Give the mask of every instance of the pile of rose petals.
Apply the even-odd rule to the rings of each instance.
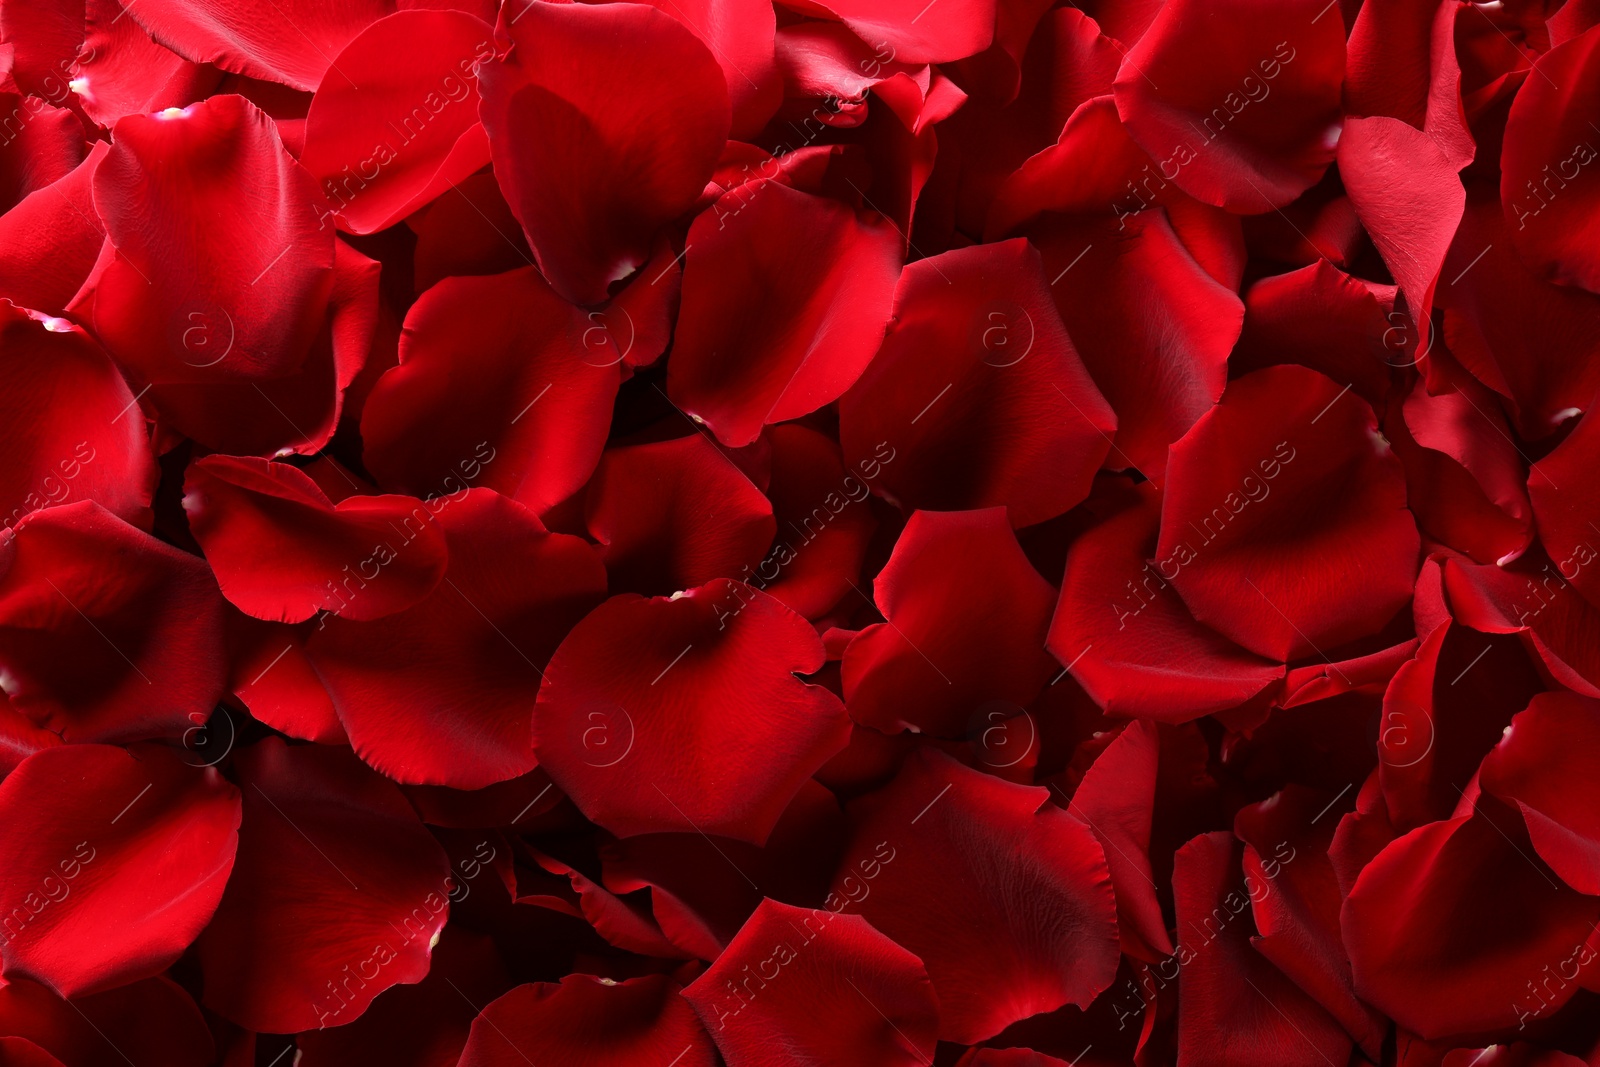
[[[1600,3],[1595,0],[247,0],[0,0],[0,1067],[1579,1067],[1600,1065],[1600,207]]]

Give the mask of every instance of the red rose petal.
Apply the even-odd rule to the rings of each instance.
[[[460,493],[473,486],[492,488],[541,514],[573,494],[587,480],[600,456],[626,353],[611,334],[552,292],[531,266],[497,276],[446,279],[418,299],[407,316],[398,366],[386,372],[368,399],[362,421],[366,460],[382,486],[425,498]]]
[[[477,68],[495,55],[492,27],[463,11],[409,10],[395,13],[368,26],[345,47],[321,82],[306,119],[305,147],[299,159],[320,185],[348,230],[368,234],[387,227],[489,163],[489,146],[478,120]]]
[[[1514,426],[1524,440],[1548,438],[1568,417],[1589,407],[1600,382],[1600,364],[1588,358],[1590,340],[1600,328],[1600,295],[1542,281],[1527,267],[1517,253],[1495,189],[1475,183],[1468,190],[1468,203],[1445,264],[1437,300],[1445,310],[1443,335],[1451,354],[1477,379],[1508,400]]]
[[[1428,134],[1398,119],[1380,117],[1347,119],[1338,147],[1339,175],[1360,219],[1404,295],[1411,321],[1419,326],[1418,344],[1426,351],[1433,343],[1430,315],[1436,283],[1465,204],[1465,194],[1454,165]]]
[[[334,506],[308,476],[292,466],[256,459],[215,456],[193,462],[186,477],[184,504],[193,534],[202,546],[226,597],[245,612],[268,621],[301,622],[323,609],[363,622],[404,610],[429,595],[444,573],[448,553],[443,532],[424,503],[411,498],[388,496],[353,496]],[[406,540],[400,550],[389,548],[397,533]]]
[[[540,764],[591,820],[619,835],[694,830],[761,844],[805,779],[848,743],[849,721],[840,702],[825,689],[799,681],[794,674],[815,672],[823,665],[823,646],[808,623],[771,598],[734,581],[718,580],[670,598],[613,597],[575,627],[552,657],[534,710],[535,746]]]
[[[887,733],[910,727],[942,737],[965,737],[985,706],[999,702],[1028,705],[1057,668],[1044,648],[1053,591],[1020,550],[1002,508],[963,512],[916,512],[909,520],[889,561],[874,581],[874,596],[886,622],[862,629],[846,650],[840,675],[847,704],[855,721]]]
[[[1104,853],[1088,826],[1047,802],[1046,790],[1013,785],[923,749],[909,757],[893,783],[849,808],[855,828],[828,905],[847,907],[924,961],[941,1005],[940,1039],[966,1044],[986,1039],[1017,1020],[1070,1003],[1085,1006],[1113,980],[1118,957],[1115,903]],[[877,876],[867,881],[861,863],[877,859]]]
[[[168,978],[156,977],[65,1002],[39,985],[22,979],[0,986],[0,1031],[25,1038],[57,1057],[67,1067],[114,1067],[119,1064],[160,1064],[172,1067],[208,1067],[215,1063],[216,1049],[203,1017],[187,993]]]
[[[795,908],[765,898],[724,952],[684,993],[730,1067],[777,1067],[790,1064],[827,1064],[842,1067],[905,1067],[928,1063],[935,1046],[939,1015],[938,1001],[921,961],[859,917],[828,910]],[[827,1027],[816,1026],[817,1018],[828,1018]]]
[[[159,42],[195,63],[213,63],[224,70],[309,91],[314,90],[345,45],[367,25],[395,10],[393,0],[148,0],[134,0],[132,16]]]
[[[681,309],[668,376],[668,393],[683,410],[707,423],[723,443],[739,448],[757,438],[763,425],[800,417],[839,397],[862,373],[878,348],[891,312],[893,292],[901,264],[901,238],[887,221],[871,213],[860,214],[835,201],[796,190],[775,181],[763,181],[726,194],[735,204],[718,204],[698,218],[688,233]]]
[[[1595,102],[1600,90],[1600,34],[1592,29],[1539,57],[1533,74],[1513,100],[1501,154],[1501,197],[1511,241],[1535,274],[1552,281],[1600,292],[1600,260],[1593,251],[1597,240],[1595,189],[1582,173],[1600,161],[1594,125],[1600,118]]]
[[[29,314],[0,303],[0,368],[9,386],[0,402],[0,425],[5,428],[6,463],[0,465],[0,521],[8,529],[30,511],[70,501],[93,500],[127,522],[146,525],[157,472],[135,398],[105,353],[83,332],[65,320]],[[74,401],[69,408],[58,407],[51,400],[69,394]]]
[[[405,610],[369,622],[332,617],[307,640],[306,654],[328,690],[353,747],[371,765],[398,782],[478,789],[534,769],[530,714],[544,665],[569,628],[604,596],[603,569],[590,546],[571,535],[549,533],[529,509],[481,488],[423,505],[443,531],[450,562],[434,591]],[[412,552],[412,539],[422,532],[408,525],[383,542],[397,555]],[[365,593],[352,591],[353,604]]]
[[[808,618],[816,618],[841,601],[858,578],[869,541],[877,525],[867,501],[871,486],[884,469],[886,447],[890,463],[896,453],[885,441],[873,446],[872,454],[846,469],[840,447],[828,436],[796,423],[772,427],[766,434],[772,448],[772,469],[768,493],[779,532],[771,550],[746,581]]]
[[[1598,720],[1596,703],[1567,693],[1547,693],[1534,696],[1526,709],[1514,717],[1503,738],[1484,761],[1481,773],[1482,788],[1520,807],[1535,851],[1570,887],[1592,896],[1600,893],[1600,808],[1589,794],[1596,780],[1595,765],[1600,748],[1592,743]]]
[[[679,21],[641,4],[533,4],[502,12],[501,28],[514,42],[510,57],[480,69],[481,114],[493,148],[496,175],[552,288],[575,303],[604,301],[608,285],[645,264],[658,228],[690,209],[702,191],[728,135],[729,113],[725,77],[709,49]]]
[[[1600,917],[1600,904],[1565,887],[1533,856],[1527,835],[1514,811],[1486,796],[1473,808],[1453,818],[1426,825],[1394,841],[1364,868],[1343,905],[1342,926],[1359,996],[1404,1026],[1426,1038],[1514,1027],[1524,1015],[1544,1011],[1545,997],[1534,999],[1525,983],[1539,978],[1543,965],[1559,966],[1581,952],[1593,961],[1596,949],[1584,947]],[[1544,991],[1556,1007],[1578,988],[1569,982]]]
[[[213,915],[233,866],[240,818],[239,792],[213,769],[191,766],[170,750],[146,746],[131,751],[104,745],[66,745],[37,752],[0,783],[0,849],[7,858],[7,878],[0,899],[6,941],[0,951],[7,980],[28,977],[71,999],[158,974],[179,957]]]
[[[191,103],[210,93],[222,77],[219,71],[191,62],[152,39],[136,18],[125,17],[128,7],[119,0],[88,0],[86,32],[81,53],[73,68],[76,94],[85,112],[100,125],[110,127],[128,115],[158,111]]]
[[[1401,468],[1379,436],[1370,407],[1326,377],[1304,368],[1281,366],[1258,371],[1232,383],[1222,401],[1172,448],[1157,556],[1175,570],[1170,580],[1198,619],[1258,654],[1278,660],[1308,656],[1378,630],[1410,599],[1420,541],[1405,503]]]
[[[107,231],[107,246],[93,276],[72,304],[112,354],[148,383],[167,384],[244,381],[287,376],[300,368],[323,321],[332,282],[334,256],[332,228],[319,228],[316,188],[310,176],[288,155],[270,118],[240,96],[219,96],[178,111],[129,116],[116,124],[112,148],[94,173],[94,203]],[[185,220],[205,216],[209,225],[198,232]]]
[[[802,9],[809,13],[820,7],[844,23],[865,42],[889,51],[901,61],[912,63],[937,63],[965,58],[986,49],[992,41],[997,5],[989,0],[940,0],[940,10],[932,13],[926,0],[882,0],[874,4],[863,0],[827,0],[826,4],[806,4]]]
[[[309,626],[294,627],[263,622],[233,611],[229,616],[230,640],[233,654],[229,688],[257,720],[293,738],[329,744],[348,744],[348,739],[328,692],[305,653],[305,642],[311,630]]]
[[[1126,726],[1096,759],[1070,800],[1069,811],[1090,826],[1103,847],[1116,893],[1119,933],[1125,953],[1156,964],[1174,951],[1159,904],[1149,859],[1151,823],[1157,785],[1159,739],[1155,723],[1135,721]]]
[[[612,591],[631,591],[649,595],[666,595],[706,583],[716,577],[750,571],[763,558],[777,530],[770,502],[710,440],[696,432],[679,439],[608,450],[588,484],[585,521],[592,536],[605,546],[605,561]]]
[[[1240,871],[1240,846],[1229,832],[1216,832],[1195,838],[1177,851],[1173,887],[1179,938],[1178,1042],[1187,1062],[1206,1067],[1306,1067],[1349,1060],[1351,1040],[1339,1024],[1311,998],[1251,947],[1252,923],[1246,917],[1252,898],[1271,891],[1270,885]]]
[[[630,1067],[643,1063],[673,1064],[677,1067],[711,1067],[717,1060],[706,1032],[671,980],[658,974],[619,983],[575,973],[556,983],[537,983],[519,986],[487,1006],[475,1021],[459,1067],[514,1067],[534,1062],[544,1067]]]
[[[841,403],[841,442],[852,464],[868,457],[879,442],[893,442],[897,461],[884,467],[878,491],[905,509],[963,510],[1007,505],[1012,525],[1022,527],[1054,517],[1082,500],[1108,451],[1117,420],[1077,355],[1053,303],[1038,253],[1020,239],[951,252],[908,265],[897,288],[892,326],[877,357]]]
[[[1155,550],[1162,504],[1160,494],[1143,485],[1119,502],[1116,512],[1078,539],[1070,550],[1059,601],[1050,628],[1047,647],[1108,714],[1146,717],[1168,722],[1182,722],[1243,704],[1283,678],[1283,668],[1252,654],[1195,620],[1171,585],[1170,563],[1164,568]]]
[[[1117,469],[1133,467],[1162,484],[1168,447],[1220,398],[1226,380],[1228,355],[1238,337],[1244,309],[1235,292],[1216,282],[1183,246],[1163,211],[1146,210],[1118,221],[1085,217],[1045,217],[1028,234],[1044,258],[1045,273],[1069,334],[1095,382],[1116,413],[1118,428],[1107,465]]]
[[[54,312],[66,308],[93,269],[106,239],[95,216],[91,189],[94,171],[110,150],[109,142],[97,142],[81,164],[53,183],[32,192],[0,217],[0,294],[21,307]]]
[[[397,787],[366,768],[346,750],[316,746],[289,746],[271,737],[234,755],[245,806],[235,870],[215,917],[196,945],[208,1007],[241,1025],[262,1032],[285,1033],[353,1022],[379,993],[397,983],[416,983],[427,973],[432,941],[446,921],[450,870],[446,854],[418,820]]]
[[[85,501],[34,512],[16,525],[1,546],[6,568],[0,583],[0,667],[7,677],[6,689],[15,707],[70,741],[125,741],[177,733],[209,716],[226,683],[226,664],[221,632],[223,604],[204,561],[171,547],[114,517],[96,503]]]
[[[1340,91],[1345,68],[1344,25],[1313,0],[1278,3],[1242,0],[1220,9],[1191,0],[1166,3],[1137,44],[1128,51],[1114,85],[1118,111],[1135,139],[1153,159],[1177,161],[1171,180],[1190,195],[1206,203],[1252,214],[1285,205],[1316,182],[1332,161],[1339,134]]]

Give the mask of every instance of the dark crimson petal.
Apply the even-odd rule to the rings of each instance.
[[[60,1061],[46,1051],[25,1038],[13,1037],[2,1037],[0,1041],[0,1063],[10,1067],[63,1067]]]
[[[151,398],[162,422],[215,451],[240,455],[312,454],[326,445],[335,431],[347,390],[360,372],[370,350],[378,317],[379,264],[337,241],[328,321],[320,332],[306,361],[297,373],[286,377],[233,383],[161,385],[151,387]],[[197,355],[213,352],[230,338],[228,318],[201,316],[185,331],[183,343]]]
[[[892,783],[849,807],[855,830],[826,905],[832,910],[848,907],[923,960],[941,1004],[940,1040],[969,1043],[987,1039],[1017,1020],[1070,1003],[1085,1007],[1113,981],[1118,959],[1116,912],[1110,875],[1100,845],[1087,825],[1047,802],[1047,790],[1014,785],[923,749],[910,756]]]
[[[1524,261],[1537,275],[1552,281],[1600,292],[1600,259],[1594,250],[1600,236],[1597,218],[1596,184],[1586,172],[1600,164],[1600,136],[1594,129],[1600,118],[1600,53],[1600,32],[1594,27],[1538,58],[1535,70],[1513,100],[1501,152],[1501,198],[1510,238]]]
[[[941,737],[965,737],[985,705],[998,701],[1025,707],[1057,670],[1044,645],[1053,597],[1051,587],[1023,554],[1002,508],[962,512],[915,512],[908,521],[889,560],[874,582],[875,601],[887,622],[864,628],[846,649],[841,671],[843,693],[855,721],[887,733],[909,728]]]
[[[481,114],[493,148],[496,175],[552,288],[574,302],[595,303],[606,299],[608,286],[646,263],[657,229],[694,206],[726,141],[729,125],[728,95],[722,70],[705,44],[675,18],[641,4],[564,4],[539,2],[503,9],[500,29],[513,41],[509,57],[480,70]]]
[[[133,0],[129,12],[157,41],[195,63],[212,63],[227,71],[308,91],[315,90],[335,58],[365,26],[395,10],[394,0]]]
[[[307,641],[307,656],[327,688],[357,754],[397,782],[478,789],[534,769],[530,714],[544,665],[569,629],[604,597],[604,571],[593,548],[575,536],[548,532],[530,510],[489,490],[478,489],[415,506],[424,513],[391,530],[378,557],[408,555],[425,529],[417,521],[428,516],[444,531],[449,561],[439,586],[406,610],[367,622],[330,617]],[[355,589],[344,584],[353,605],[365,594],[358,579]]]
[[[237,612],[229,612],[229,642],[233,654],[229,688],[255,719],[293,738],[332,744],[345,744],[349,741],[334,705],[305,652],[305,642],[311,630],[310,625],[294,627],[263,622]]]
[[[1469,378],[1460,383],[1457,391],[1429,395],[1420,377],[1403,403],[1401,420],[1405,424],[1390,434],[1407,471],[1409,505],[1428,535],[1485,563],[1510,562],[1526,552],[1534,535],[1535,505],[1530,503],[1522,459],[1501,409],[1487,388]],[[1551,537],[1560,519],[1550,515],[1551,524],[1540,523],[1545,544],[1559,547],[1564,539]],[[1535,481],[1542,468],[1534,466]]]
[[[1227,357],[1239,335],[1244,309],[1235,292],[1215,281],[1184,247],[1162,210],[1146,210],[1119,220],[1062,216],[1043,220],[1028,233],[1043,255],[1046,274],[1067,330],[1096,383],[1117,414],[1118,430],[1106,465],[1119,469],[1133,467],[1162,484],[1168,448],[1221,396],[1227,375]]]
[[[1486,795],[1465,812],[1447,820],[1427,824],[1394,841],[1363,868],[1342,909],[1343,939],[1351,959],[1358,996],[1424,1039],[1510,1028],[1529,1015],[1563,1004],[1578,988],[1570,982],[1546,983],[1549,1003],[1527,988],[1541,977],[1541,968],[1592,962],[1597,956],[1593,932],[1600,919],[1600,902],[1563,886],[1534,854],[1525,829],[1513,810]]]
[[[1526,487],[1537,522],[1539,537],[1564,581],[1569,583],[1592,604],[1600,605],[1600,569],[1593,565],[1600,557],[1595,546],[1600,537],[1590,520],[1600,521],[1600,504],[1593,476],[1600,458],[1600,415],[1585,415],[1560,445],[1547,456],[1531,466]]]
[[[1426,352],[1434,344],[1430,317],[1435,286],[1465,205],[1465,191],[1456,173],[1457,168],[1428,134],[1397,118],[1379,117],[1347,119],[1338,148],[1339,176],[1362,223],[1406,299],[1406,310],[1414,324],[1428,324],[1417,341]]]
[[[1025,1048],[1000,1049],[987,1047],[976,1047],[969,1050],[957,1063],[957,1067],[1073,1067],[1065,1061]]]
[[[1196,0],[1176,0],[1163,5],[1144,36],[1127,53],[1115,84],[1116,107],[1136,140],[1154,160],[1177,159],[1171,181],[1200,201],[1243,213],[1254,213],[1285,205],[1318,181],[1332,160],[1339,139],[1341,88],[1345,67],[1344,24],[1314,0],[1233,0],[1222,8]]]
[[[941,5],[934,13],[928,0],[829,0],[825,3],[805,3],[792,5],[807,13],[831,13],[866,42],[906,63],[941,63],[966,58],[987,49],[993,39],[997,4],[992,0],[933,0]]]
[[[846,468],[838,445],[828,436],[798,424],[782,424],[767,431],[772,451],[771,479],[767,491],[778,526],[777,537],[770,552],[745,580],[808,618],[816,618],[840,602],[858,578],[869,542],[877,526],[867,499],[872,485],[896,454],[886,441],[874,445],[871,455]]]
[[[1235,377],[1259,368],[1285,362],[1299,363],[1339,381],[1351,382],[1354,391],[1375,405],[1382,403],[1390,387],[1389,366],[1408,363],[1414,357],[1406,351],[1405,315],[1386,314],[1385,306],[1367,285],[1321,258],[1295,271],[1265,277],[1251,285],[1244,295],[1245,317],[1238,345],[1229,361]]]
[[[362,422],[365,461],[384,487],[425,498],[459,493],[474,485],[494,489],[541,514],[573,494],[588,479],[601,455],[626,353],[609,330],[557,296],[530,266],[493,277],[448,278],[429,290],[411,308],[401,337],[400,365],[386,372],[366,402]]]
[[[574,973],[558,983],[536,983],[519,986],[485,1007],[473,1025],[459,1067],[524,1067],[531,1062],[542,1067],[627,1067],[658,1063],[675,1067],[712,1067],[716,1062],[712,1042],[673,982],[662,974],[620,982]]]
[[[5,571],[0,580],[0,666],[14,707],[71,741],[125,741],[177,733],[209,716],[225,685],[227,667],[221,632],[223,604],[206,564],[123,522],[92,501],[82,501],[27,515],[0,542]]]
[[[1062,135],[1063,127],[1082,102],[1103,95],[1109,107],[1112,82],[1122,58],[1114,42],[1102,34],[1099,26],[1075,7],[1056,8],[1040,16],[1038,3],[1002,5],[998,29],[1027,27],[1032,34],[1021,70],[1020,96],[1006,107],[996,107],[991,100],[975,98],[939,127],[939,167],[960,166],[955,224],[966,233],[983,233],[993,195],[1030,156],[1049,149]],[[1025,21],[1029,16],[1039,20],[1036,28]]]
[[[610,449],[603,457],[587,488],[585,516],[589,533],[605,547],[604,558],[612,590],[664,595],[701,585],[717,577],[738,575],[750,571],[765,555],[776,530],[772,504],[708,437],[696,432],[674,440]]]
[[[88,0],[86,33],[82,51],[73,68],[73,88],[86,114],[107,129],[128,115],[162,110],[168,107],[182,107],[206,96],[221,79],[220,71],[190,62],[152,39],[136,18],[126,17],[127,7],[121,0]]]
[[[189,465],[183,502],[192,533],[203,549],[224,595],[244,612],[267,621],[300,622],[325,609],[352,620],[371,620],[403,610],[425,598],[441,580],[448,557],[445,536],[426,506],[414,498],[395,496],[352,496],[334,506],[306,473],[290,465],[251,458],[208,456]],[[388,547],[398,537],[405,541],[399,550]]]
[[[93,500],[125,521],[146,526],[157,473],[146,430],[133,395],[111,361],[83,331],[66,320],[30,313],[0,302],[0,368],[8,387],[0,397],[0,425],[5,459],[0,465],[0,525],[9,528],[30,511],[71,501]]]
[[[1520,808],[1534,849],[1569,886],[1591,896],[1600,894],[1600,805],[1592,793],[1597,782],[1596,765],[1600,747],[1595,742],[1600,719],[1600,704],[1568,693],[1545,693],[1534,696],[1526,709],[1514,717],[1496,748],[1485,758],[1480,776],[1483,788]]]
[[[550,660],[534,711],[535,746],[540,764],[589,818],[617,835],[694,830],[762,844],[803,782],[848,742],[850,723],[843,706],[829,691],[794,677],[818,671],[825,661],[822,643],[808,624],[777,601],[736,581],[718,580],[669,598],[613,597],[575,627]]]
[[[0,142],[0,209],[8,210],[28,195],[62,179],[80,163],[86,152],[82,125],[72,112],[63,107],[56,107],[37,97],[22,97],[0,89],[0,109],[5,115],[3,122],[4,140]]]
[[[1171,585],[1171,564],[1157,557],[1156,546],[1162,502],[1154,488],[1144,484],[1126,495],[1116,513],[1082,535],[1070,548],[1060,596],[1046,646],[1109,715],[1148,717],[1167,722],[1184,722],[1241,705],[1282,680],[1284,668],[1252,654],[1195,620]]]
[[[133,750],[103,745],[63,745],[35,753],[0,783],[0,853],[6,857],[6,879],[0,891],[0,926],[5,936],[0,950],[6,979],[30,978],[71,999],[159,974],[179,957],[211,918],[233,867],[240,819],[240,792],[213,768],[191,766],[172,750],[145,745]]]
[[[1173,572],[1169,579],[1197,618],[1259,655],[1280,660],[1310,656],[1381,629],[1411,597],[1421,540],[1405,503],[1403,470],[1378,433],[1371,407],[1320,373],[1291,365],[1259,370],[1232,383],[1221,402],[1172,448],[1157,556]]]
[[[477,68],[494,57],[493,28],[466,12],[446,10],[406,10],[374,22],[351,41],[323,77],[306,117],[305,146],[298,159],[318,182],[347,230],[363,234],[386,228],[486,165],[490,157],[487,139],[478,120]]]
[[[1591,559],[1588,548],[1581,548],[1577,556],[1550,558],[1541,550],[1528,553],[1511,564],[1478,566],[1457,558],[1448,560],[1443,570],[1444,588],[1452,612],[1468,626],[1486,633],[1521,633],[1525,647],[1542,661],[1541,672],[1547,670],[1560,684],[1590,697],[1600,698],[1600,611],[1574,589],[1565,575],[1574,572],[1575,561]]]
[[[156,977],[66,1002],[39,985],[22,979],[0,986],[0,1032],[20,1036],[47,1050],[68,1067],[124,1067],[131,1062],[138,1067],[210,1067],[216,1062],[213,1041],[202,1015],[186,992],[166,977]]]
[[[1473,159],[1476,150],[1462,103],[1461,70],[1456,56],[1455,23],[1460,6],[1429,0],[1402,0],[1402,2],[1361,6],[1349,35],[1345,103],[1347,114],[1363,116],[1392,116],[1428,133],[1458,170]]]
[[[683,410],[708,424],[722,442],[738,448],[756,439],[763,425],[798,418],[838,398],[861,374],[882,342],[901,265],[902,238],[888,221],[873,213],[859,213],[836,201],[802,192],[775,180],[752,183],[731,192],[696,220],[687,237],[681,308],[668,375],[668,393]]]
[[[399,985],[375,1001],[371,1008],[353,1023],[305,1032],[295,1038],[300,1054],[299,1067],[350,1067],[354,1064],[382,1064],[391,1067],[456,1067],[477,1012],[475,1006],[487,1004],[512,986],[490,938],[458,926],[448,927],[434,952],[427,977],[417,985]],[[470,888],[458,890],[458,901],[470,892]]]
[[[730,1067],[908,1067],[928,1064],[937,1039],[939,1004],[921,960],[856,916],[832,910],[793,907],[765,898],[734,939],[705,972],[683,991]]]
[[[813,780],[803,784],[763,847],[686,832],[638,836],[600,844],[605,888],[622,895],[649,888],[652,914],[661,931],[679,951],[705,959],[716,959],[764,897],[800,906],[822,902],[841,841],[843,817],[833,793]]]
[[[1155,723],[1136,720],[1123,729],[1095,760],[1069,801],[1068,811],[1089,825],[1104,849],[1115,891],[1123,953],[1157,964],[1174,951],[1160,907],[1149,858],[1151,823],[1155,800],[1160,743]]]
[[[64,742],[58,735],[48,730],[37,726],[29,719],[11,706],[9,699],[5,699],[0,705],[0,779],[14,771],[21,762],[34,753],[44,748],[59,746]]]
[[[112,147],[95,171],[92,195],[108,239],[94,273],[71,305],[116,358],[146,382],[160,384],[245,381],[289,376],[300,369],[323,322],[333,281],[334,230],[319,223],[315,182],[285,151],[272,119],[242,97],[224,94],[180,110],[124,117],[115,127]],[[208,221],[202,229],[190,222],[199,216]]]
[[[1343,1028],[1306,993],[1251,947],[1253,928],[1248,915],[1253,898],[1272,892],[1272,885],[1240,870],[1240,845],[1230,832],[1222,831],[1198,836],[1177,851],[1173,887],[1179,941],[1176,959],[1179,963],[1178,1042],[1186,1065],[1197,1067],[1315,1067],[1349,1060],[1351,1040]]]
[[[28,194],[22,201],[0,216],[0,295],[23,307],[55,312],[66,308],[90,274],[106,241],[97,219],[91,189],[94,171],[110,149],[109,142],[97,142],[81,164],[57,181]]]
[[[1251,940],[1253,947],[1328,1011],[1375,1062],[1380,1059],[1386,1031],[1385,1020],[1356,997],[1338,923],[1343,896],[1328,853],[1339,821],[1338,808],[1343,795],[1291,785],[1261,802],[1243,809],[1234,817],[1235,833],[1245,843],[1243,861],[1244,874],[1269,890],[1251,897],[1252,913],[1259,935]]]
[[[686,25],[706,44],[723,70],[731,112],[730,138],[749,141],[759,134],[781,102],[782,80],[777,69],[775,52],[776,16],[768,0],[643,0]]]
[[[1513,716],[1544,685],[1514,636],[1483,633],[1453,621],[1435,628],[1422,642],[1414,657],[1401,665],[1386,689],[1377,740],[1378,772],[1388,818],[1398,833],[1451,815],[1484,758],[1493,748]]]
[[[892,443],[898,461],[884,467],[877,491],[905,509],[963,510],[1005,505],[1013,526],[1026,526],[1055,517],[1082,501],[1108,452],[1117,420],[1078,356],[1054,306],[1038,253],[1022,239],[954,251],[910,264],[900,276],[890,330],[878,355],[840,404],[841,444],[851,463],[866,461],[882,443]]]
[[[1480,381],[1507,399],[1515,428],[1523,440],[1547,439],[1568,417],[1589,408],[1600,382],[1600,362],[1590,358],[1593,339],[1600,331],[1600,295],[1542,281],[1530,271],[1517,253],[1495,188],[1475,182],[1468,190],[1468,204],[1445,264],[1437,300],[1445,310],[1443,335],[1451,354]]]
[[[451,868],[445,852],[421,824],[397,787],[362,765],[348,750],[314,745],[288,746],[275,736],[234,754],[234,763],[245,802],[235,872],[215,916],[196,945],[207,1007],[250,1030],[284,1034],[354,1021],[380,992],[398,983],[417,983],[427,974],[430,951],[447,918]]]
[[[416,232],[418,239],[414,253],[413,290],[420,295],[447,276],[480,275],[497,274],[534,264],[517,221],[505,201],[491,170],[485,169],[457,184],[406,220],[406,226]]]

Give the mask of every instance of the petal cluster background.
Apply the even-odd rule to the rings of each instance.
[[[709,0],[0,0],[0,1063],[37,1067],[514,1067],[1580,1067],[1600,1061],[1600,259],[1600,5],[1591,0]]]

